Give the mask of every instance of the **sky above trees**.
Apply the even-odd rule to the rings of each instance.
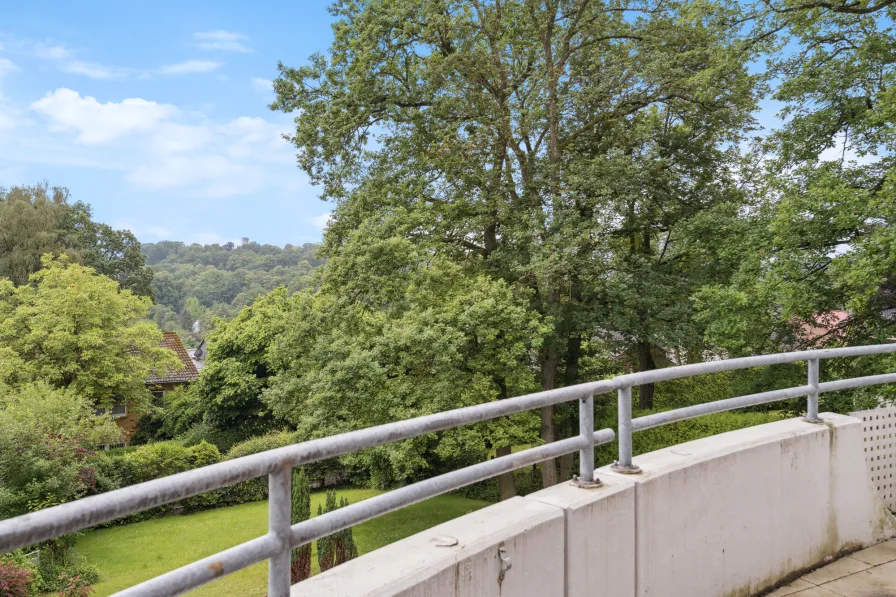
[[[291,129],[291,117],[267,110],[278,59],[301,64],[314,52],[326,50],[333,38],[325,2],[308,2],[254,6],[238,2],[140,2],[124,4],[93,0],[75,5],[55,0],[38,3],[3,3],[0,7],[0,187],[44,181],[70,187],[74,199],[90,203],[98,220],[132,230],[142,242],[170,239],[206,243],[234,241],[245,235],[262,243],[299,244],[318,240],[330,206],[317,200],[318,192],[295,165],[294,149],[279,136]]]

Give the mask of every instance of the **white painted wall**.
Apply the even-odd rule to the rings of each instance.
[[[636,476],[618,475],[635,482],[636,506],[636,596],[665,597],[695,596],[714,597],[748,596],[775,585],[789,574],[818,564],[844,551],[872,544],[894,535],[894,521],[873,490],[863,462],[861,422],[851,417],[826,413],[822,425],[793,419],[727,433],[646,454],[634,459],[644,472]],[[607,478],[617,474],[602,468],[599,476]]]
[[[606,468],[597,471],[605,486],[587,491],[564,484],[477,511],[361,557],[293,587],[293,595],[313,597],[625,597],[746,597],[776,584],[791,574],[819,564],[843,551],[870,545],[896,535],[896,525],[872,486],[865,469],[861,420],[823,413],[824,425],[788,420],[714,436],[634,458],[643,471],[641,475],[619,475]],[[514,564],[499,585],[498,546],[503,542]],[[459,539],[455,547],[436,547],[430,540],[443,534]]]
[[[528,595],[544,597],[564,594],[564,518],[562,510],[536,501],[514,498],[453,520],[360,557],[293,586],[291,594],[297,597],[384,597],[388,596],[417,597],[490,597]],[[499,585],[501,563],[497,551],[502,542],[513,565]],[[432,541],[435,537],[456,537],[457,545],[450,547],[438,547]]]
[[[595,489],[582,489],[566,483],[531,494],[525,499],[538,501],[555,506],[563,510],[566,516],[566,597],[607,596],[631,596],[635,594],[635,484],[631,479],[602,476],[603,487]]]

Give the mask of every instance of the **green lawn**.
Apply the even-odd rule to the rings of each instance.
[[[267,502],[256,502],[181,516],[170,516],[124,526],[91,531],[77,541],[77,551],[100,570],[101,580],[95,585],[96,597],[103,597],[152,577],[262,535],[267,532]],[[354,528],[354,539],[361,554],[365,553],[436,525],[488,505],[484,502],[446,494],[364,523]],[[193,597],[207,597],[225,595],[232,597],[258,597],[266,595],[267,564],[262,562],[189,593]],[[337,492],[354,503],[381,493],[375,490],[348,489]],[[325,501],[325,493],[312,493],[312,513],[316,515],[318,505]],[[314,573],[318,571],[315,546],[313,561]]]

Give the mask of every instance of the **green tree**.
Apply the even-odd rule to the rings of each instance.
[[[70,389],[55,388],[44,382],[36,382],[16,388],[0,385],[0,518],[11,517],[78,498],[98,490],[98,481],[94,462],[99,456],[93,452],[100,445],[117,441],[122,432],[109,417],[96,417],[92,401]]]
[[[896,43],[892,25],[896,7],[892,2],[810,2],[785,0],[759,4],[756,38],[776,32],[785,50],[770,57],[769,76],[778,81],[772,97],[782,103],[783,126],[768,137],[760,148],[767,152],[766,167],[748,181],[754,193],[751,207],[734,226],[739,229],[727,251],[739,266],[730,284],[709,285],[696,296],[707,321],[709,339],[738,355],[785,347],[845,342],[863,343],[884,340],[896,332],[896,320],[882,316],[885,309],[896,307],[891,280],[896,264],[896,197],[894,183],[894,150],[896,146],[896,95],[894,91],[896,64],[892,49]],[[802,321],[834,328],[827,338],[808,338],[799,332]],[[837,326],[826,325],[831,310],[847,310],[851,317]]]
[[[144,320],[151,301],[120,288],[116,282],[95,272],[92,268],[45,256],[43,269],[31,275],[29,284],[15,287],[8,281],[0,281],[0,348],[0,370],[9,384],[17,384],[41,381],[58,388],[66,388],[98,405],[109,405],[115,396],[133,403],[139,408],[147,406],[150,396],[144,382],[149,373],[179,367],[179,362],[170,350],[159,347],[161,333],[153,323]]]
[[[270,352],[271,363],[277,372],[263,398],[276,416],[292,423],[308,439],[441,411],[497,400],[538,389],[531,367],[547,328],[529,308],[525,291],[516,292],[506,282],[470,272],[444,258],[432,256],[407,240],[393,237],[380,238],[370,229],[348,241],[355,246],[329,261],[321,276],[319,291],[294,294],[281,333],[275,339]],[[483,458],[492,447],[508,454],[511,446],[535,440],[538,427],[530,412],[497,421],[384,446],[352,457],[373,475],[375,485],[386,486],[411,480],[450,463],[468,463],[470,458]],[[506,475],[501,496],[513,495],[512,476]]]
[[[343,530],[317,540],[318,563],[322,572],[357,557],[358,551],[353,539],[352,527]],[[326,497],[326,507],[318,506],[318,516],[349,505],[348,499],[344,498],[337,502],[336,490],[328,490]]]
[[[7,277],[17,285],[27,284],[30,275],[41,268],[41,255],[66,253],[72,261],[82,263],[115,280],[124,288],[142,296],[152,297],[152,270],[146,267],[140,244],[131,232],[124,230],[114,230],[109,225],[93,222],[90,206],[82,202],[70,203],[68,189],[41,184],[0,189],[0,277]]]
[[[409,239],[436,255],[460,264],[474,278],[481,275],[529,290],[529,308],[553,328],[532,369],[543,389],[578,382],[584,342],[600,333],[647,357],[652,344],[682,342],[702,335],[673,317],[687,310],[688,285],[681,282],[679,271],[686,260],[702,258],[681,240],[691,218],[718,203],[731,201],[736,146],[755,106],[755,78],[746,71],[752,50],[744,50],[740,31],[730,24],[741,16],[735,2],[553,0],[546,2],[340,0],[333,5],[335,41],[327,57],[315,55],[307,67],[293,68],[281,64],[273,109],[298,113],[294,136],[300,166],[337,206],[324,239],[328,260],[347,252],[359,234]],[[551,442],[557,437],[553,407],[542,411],[542,439]],[[543,466],[545,485],[556,482],[554,466]],[[641,367],[650,368],[651,358],[642,358]]]
[[[311,518],[310,484],[303,467],[292,471],[292,492],[291,521],[293,525]],[[294,584],[311,577],[311,567],[312,545],[309,543],[291,551],[291,582]]]
[[[280,288],[256,300],[253,305],[243,308],[236,317],[226,322],[220,321],[208,338],[208,358],[198,381],[191,390],[203,407],[205,421],[216,429],[224,431],[239,431],[246,437],[259,434],[270,429],[274,421],[269,408],[261,400],[262,392],[268,387],[269,379],[274,373],[269,363],[268,350],[274,341],[284,330],[284,320],[289,306],[286,289]]]

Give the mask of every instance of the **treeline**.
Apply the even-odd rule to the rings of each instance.
[[[0,278],[8,278],[15,286],[26,284],[31,274],[41,269],[43,254],[65,254],[70,262],[81,263],[118,282],[121,287],[142,296],[152,297],[152,271],[145,266],[145,259],[140,253],[141,244],[130,231],[114,229],[108,225],[93,221],[90,206],[82,201],[71,202],[69,190],[63,187],[51,187],[46,183],[30,186],[17,186],[7,189],[0,187]]]
[[[312,244],[281,247],[253,242],[243,246],[234,246],[234,243],[203,245],[171,241],[142,244],[142,252],[154,273],[152,287],[156,302],[151,311],[151,318],[165,331],[177,331],[186,344],[193,344],[205,336],[212,327],[214,318],[232,318],[243,307],[250,304],[259,296],[281,286],[293,292],[306,288],[312,283],[312,270],[324,262],[316,256],[317,246]]]

